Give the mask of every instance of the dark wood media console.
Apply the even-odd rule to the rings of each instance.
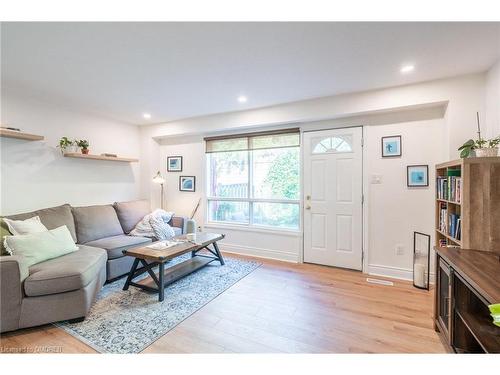
[[[442,338],[449,350],[458,353],[500,353],[500,328],[494,325],[488,308],[489,304],[500,303],[500,257],[497,253],[464,249],[441,247],[436,247],[436,284],[434,316],[435,320],[435,329],[440,332]]]

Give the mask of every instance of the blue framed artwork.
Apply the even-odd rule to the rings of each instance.
[[[401,137],[402,136],[398,135],[396,136],[392,136],[382,137],[381,143],[382,145],[382,157],[398,157],[402,155],[402,146]]]
[[[182,172],[182,156],[171,156],[167,157],[167,171],[170,172]]]
[[[425,187],[429,186],[428,175],[428,165],[412,165],[407,167],[407,187]]]
[[[195,176],[180,176],[179,179],[179,191],[195,192]]]

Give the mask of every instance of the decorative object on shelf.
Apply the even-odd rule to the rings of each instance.
[[[429,290],[430,266],[430,243],[431,239],[430,235],[415,231],[414,234],[413,266],[413,285],[420,289],[424,289]]]
[[[179,190],[182,191],[191,192],[195,192],[195,176],[180,176],[179,179]]]
[[[382,157],[398,157],[402,155],[402,144],[401,137],[402,136],[399,135],[395,136],[390,136],[382,137],[381,141],[382,149]]]
[[[459,148],[461,158],[474,157],[496,157],[498,154],[498,147],[500,143],[500,135],[494,138],[488,140],[481,137],[480,123],[479,118],[479,112],[477,112],[478,139],[476,140],[470,139],[466,142]]]
[[[162,210],[164,207],[164,183],[165,181],[160,172],[159,170],[156,175],[153,178],[153,182],[159,184],[160,184],[161,187],[160,206]]]
[[[169,156],[171,157],[167,157],[167,171],[170,172],[182,172],[182,156]]]
[[[411,165],[407,167],[407,187],[429,187],[428,174],[428,165]]]
[[[500,327],[500,303],[495,303],[497,304],[492,304],[488,306],[489,309],[492,317],[493,319],[493,324]]]
[[[61,151],[62,154],[75,152],[76,141],[75,140],[71,140],[65,136],[60,139],[58,147],[62,150]]]
[[[89,154],[89,148],[88,150],[89,144],[90,143],[86,140],[76,140],[76,145],[81,148],[82,155],[83,154]]]
[[[117,154],[109,153],[102,153],[101,156],[110,157],[117,158],[118,156]]]

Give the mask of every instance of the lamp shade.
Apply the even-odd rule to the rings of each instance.
[[[153,177],[153,181],[154,183],[163,184],[165,181],[160,172],[159,170],[156,175]]]

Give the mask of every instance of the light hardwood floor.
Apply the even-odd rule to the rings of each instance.
[[[199,310],[144,350],[145,353],[280,353],[393,353],[397,352],[442,353],[445,349],[433,328],[432,315],[432,303],[433,293],[416,289],[408,282],[396,281],[394,286],[373,285],[366,282],[367,275],[358,272],[307,264],[294,264],[269,260],[257,259],[263,265]],[[46,346],[60,347],[63,353],[94,353],[93,349],[60,329],[48,325],[38,328],[28,329],[2,335],[0,345],[5,353],[6,348],[30,348]]]

